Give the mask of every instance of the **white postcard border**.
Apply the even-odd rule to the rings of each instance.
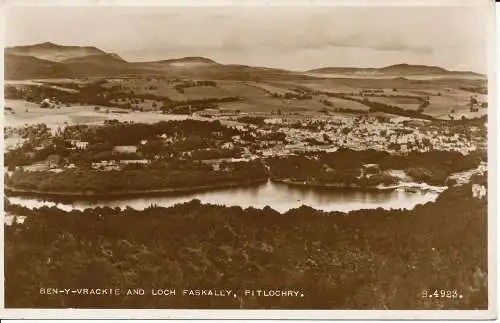
[[[488,5],[490,11],[490,38],[488,56],[489,63],[488,84],[488,160],[488,182],[488,310],[327,310],[197,310],[175,309],[4,309],[4,285],[0,285],[0,318],[13,319],[129,319],[137,318],[160,319],[253,319],[322,320],[330,319],[343,320],[393,320],[397,319],[434,320],[444,319],[449,320],[490,320],[497,317],[498,290],[497,285],[497,263],[496,246],[498,246],[498,191],[497,162],[499,155],[497,136],[498,132],[497,125],[500,124],[500,115],[496,109],[497,103],[497,95],[500,91],[500,85],[497,81],[497,76],[500,72],[499,66],[495,62],[495,57],[500,51],[499,42],[500,21],[496,20],[496,33],[494,14],[495,4],[490,0],[315,0],[239,0],[116,0],[4,0],[0,11],[2,35],[5,35],[5,16],[6,6],[156,6],[310,6],[450,6],[465,6]],[[4,276],[4,248],[0,248],[0,276]],[[0,237],[3,246],[4,232],[4,225],[0,229]],[[0,69],[3,75],[4,59],[2,54]],[[0,199],[0,205],[3,209],[3,199]],[[3,147],[3,126],[1,139]],[[3,157],[0,164],[3,168]],[[0,181],[3,186],[3,176]]]

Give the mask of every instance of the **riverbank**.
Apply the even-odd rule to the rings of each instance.
[[[448,188],[445,186],[433,186],[425,183],[407,182],[400,182],[396,184],[388,186],[385,186],[381,184],[376,186],[367,186],[363,187],[359,185],[353,184],[348,185],[340,183],[319,183],[307,181],[295,181],[287,179],[270,179],[274,182],[294,186],[299,186],[317,188],[333,189],[337,189],[368,190],[374,191],[385,190],[408,189],[415,189],[423,191],[442,192]]]
[[[368,190],[322,189],[300,186],[296,186],[268,181],[264,184],[258,184],[219,189],[207,190],[199,192],[174,195],[129,197],[104,199],[94,198],[63,198],[16,196],[8,196],[6,200],[8,204],[6,210],[14,213],[18,211],[17,207],[24,207],[31,210],[43,208],[55,208],[70,212],[74,210],[81,211],[88,209],[104,208],[119,209],[123,211],[130,209],[143,210],[153,207],[169,207],[196,201],[202,204],[219,206],[262,209],[269,208],[284,214],[290,210],[305,207],[325,211],[347,212],[364,209],[404,209],[411,210],[417,205],[422,205],[435,201],[441,193],[431,192],[414,193],[394,190]]]
[[[25,196],[42,197],[63,199],[67,200],[84,198],[87,199],[113,199],[123,197],[159,196],[160,195],[179,195],[203,191],[218,189],[222,189],[242,186],[257,185],[266,183],[269,179],[265,178],[259,178],[257,179],[249,180],[245,181],[220,183],[211,185],[205,185],[186,187],[145,190],[110,191],[104,193],[88,191],[80,192],[56,191],[48,191],[16,188],[11,186],[5,185],[4,188],[5,195],[18,196]]]
[[[23,196],[53,198],[64,200],[74,200],[83,198],[91,200],[96,199],[109,199],[150,196],[172,196],[221,189],[223,189],[264,184],[268,181],[293,186],[308,187],[318,189],[332,189],[345,190],[368,191],[381,191],[403,189],[414,189],[422,191],[430,191],[440,193],[447,189],[447,187],[432,186],[425,183],[407,182],[401,182],[394,185],[387,186],[381,185],[364,187],[353,184],[348,185],[340,183],[318,183],[307,181],[302,182],[285,179],[276,179],[261,178],[252,180],[235,182],[231,182],[209,185],[204,185],[189,187],[171,188],[148,190],[111,191],[104,193],[89,191],[76,192],[60,191],[49,191],[17,188],[7,185],[4,186],[4,191],[6,195],[15,196]]]
[[[295,181],[288,179],[275,179],[267,177],[244,181],[236,181],[209,185],[205,185],[186,187],[171,188],[144,190],[110,191],[105,193],[90,191],[71,192],[67,191],[51,191],[31,189],[24,189],[6,185],[4,187],[4,191],[7,195],[16,196],[25,196],[55,198],[69,200],[82,198],[89,199],[111,199],[133,197],[171,195],[180,195],[205,191],[238,187],[263,184],[268,181],[293,186],[309,187],[317,189],[334,189],[345,190],[368,191],[378,191],[402,189],[415,189],[423,191],[443,192],[448,187],[434,186],[425,183],[407,182],[400,182],[394,185],[386,186],[381,184],[376,186],[362,186],[354,184],[347,185],[342,183],[320,183],[308,181]]]

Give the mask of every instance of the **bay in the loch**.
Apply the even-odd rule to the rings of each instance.
[[[152,205],[167,207],[197,199],[202,203],[228,206],[253,207],[261,209],[268,206],[280,212],[286,212],[291,209],[306,205],[319,210],[348,212],[353,210],[382,208],[387,209],[413,209],[416,205],[435,201],[440,192],[433,190],[415,190],[411,192],[401,189],[369,190],[326,188],[295,186],[269,181],[260,185],[237,187],[173,195],[159,196],[147,196],[106,200],[87,200],[59,201],[32,197],[18,196],[7,197],[10,203],[26,207],[32,209],[44,206],[51,207],[55,206],[65,211],[80,210],[87,208],[104,207],[119,208],[123,209],[129,207],[138,210],[142,210]]]

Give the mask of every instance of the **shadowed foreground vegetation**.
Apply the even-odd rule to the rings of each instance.
[[[487,205],[485,201],[472,198],[470,185],[448,188],[436,201],[409,211],[361,210],[348,213],[325,213],[304,206],[281,215],[268,207],[262,210],[236,207],[206,206],[196,201],[168,208],[153,207],[142,211],[102,208],[68,213],[54,208],[44,208],[33,211],[7,204],[6,212],[28,216],[24,223],[5,227],[5,305],[10,308],[231,308],[380,309],[487,309]],[[145,296],[40,295],[39,288],[145,288]],[[241,289],[300,289],[305,297],[243,297]],[[240,297],[185,297],[180,291],[187,288],[224,288],[236,291]],[[463,299],[424,299],[421,292],[435,290],[454,290],[463,295]],[[178,296],[151,296],[150,288],[177,288]]]

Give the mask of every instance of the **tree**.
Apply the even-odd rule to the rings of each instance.
[[[394,149],[392,150],[399,151],[401,149],[401,145],[397,143],[390,143],[388,146],[389,149]]]
[[[344,127],[343,129],[342,127],[341,133],[344,135],[346,135],[350,133],[351,129],[346,127]]]
[[[43,101],[40,105],[41,108],[46,108],[50,107],[50,103],[46,101]]]

